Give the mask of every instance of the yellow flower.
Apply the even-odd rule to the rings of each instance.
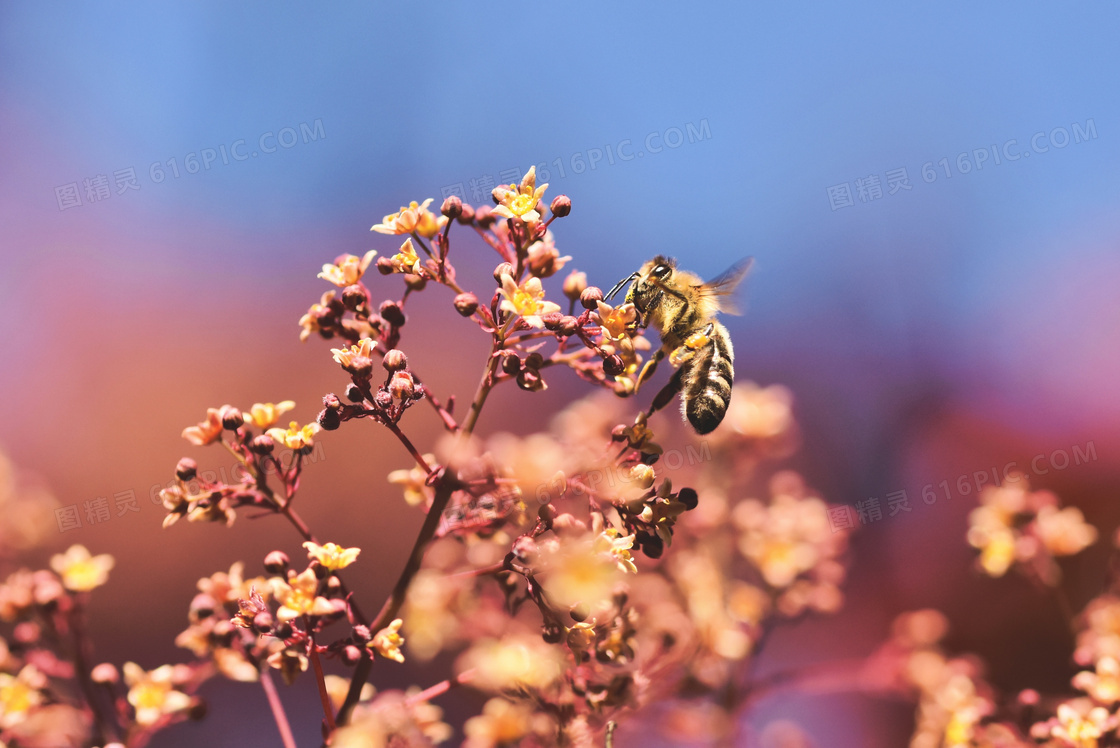
[[[456,666],[460,673],[474,668],[473,686],[486,691],[499,691],[528,688],[543,689],[560,679],[565,668],[564,657],[556,647],[547,644],[538,636],[513,633],[504,636],[501,640],[489,639],[478,640],[459,657]]]
[[[428,206],[434,198],[428,198],[420,205],[414,200],[406,207],[402,207],[398,212],[385,216],[382,222],[371,227],[371,230],[379,233],[395,235],[408,234],[416,230],[421,221],[422,214],[428,212]]]
[[[273,595],[281,605],[277,613],[277,618],[282,621],[289,621],[302,615],[324,616],[333,613],[335,608],[328,600],[317,595],[319,584],[313,570],[310,568],[286,582],[278,578],[272,579]]]
[[[528,170],[519,185],[499,186],[493,190],[493,195],[499,204],[494,208],[492,214],[506,218],[516,217],[528,223],[537,222],[540,218],[540,214],[535,208],[549,185],[546,183],[536,188],[535,165]]]
[[[428,474],[417,465],[409,469],[393,470],[388,476],[388,481],[402,486],[406,502],[411,506],[416,506],[427,502],[432,497],[432,491],[426,484]],[[436,457],[430,454],[423,455],[425,462],[431,465],[436,464]]]
[[[1079,710],[1067,703],[1062,703],[1057,710],[1057,724],[1052,727],[1051,736],[1059,739],[1076,748],[1098,748],[1098,739],[1106,731],[1115,725],[1110,724],[1108,711],[1102,707],[1095,707],[1085,710]]]
[[[377,254],[375,250],[369,250],[361,259],[354,255],[347,254],[340,257],[332,264],[323,264],[323,270],[317,276],[341,288],[345,288],[358,282],[361,278],[373,259]]]
[[[291,410],[295,407],[294,401],[286,400],[279,403],[254,403],[248,412],[243,414],[247,423],[262,429],[266,429],[275,425],[281,415]]]
[[[312,446],[314,436],[319,432],[321,427],[315,423],[307,424],[301,427],[297,422],[291,421],[288,429],[274,428],[265,432],[275,441],[283,444],[287,449],[296,450]]]
[[[223,429],[219,409],[207,408],[207,419],[194,426],[184,428],[181,436],[197,446],[206,446],[218,440]]]
[[[539,277],[530,277],[518,286],[509,274],[503,274],[501,278],[502,284],[501,294],[505,297],[501,303],[501,309],[520,316],[531,326],[537,328],[543,328],[542,315],[561,311],[559,305],[544,300],[544,292]]]
[[[395,272],[415,274],[419,273],[421,265],[421,261],[415,250],[411,238],[406,238],[399,251],[391,259]]]
[[[327,674],[324,678],[324,684],[329,698],[336,712],[341,708],[348,693],[350,683],[349,679],[337,675]],[[359,702],[367,701],[372,698],[375,692],[374,686],[366,682],[362,687],[359,698]]]
[[[50,563],[52,569],[61,576],[63,584],[69,590],[79,592],[89,591],[106,583],[109,571],[114,567],[114,558],[106,553],[92,558],[89,551],[83,545],[73,545],[63,554],[58,554],[52,557]]]
[[[462,744],[467,748],[490,748],[503,745],[512,745],[529,733],[533,725],[534,711],[526,704],[515,704],[503,698],[496,697],[491,699],[484,705],[482,713],[467,720],[464,726],[466,741]]]
[[[398,632],[403,622],[399,617],[393,621],[386,627],[378,632],[366,646],[371,648],[384,657],[403,663],[404,657],[400,649],[405,640]]]
[[[631,327],[637,320],[637,311],[633,304],[624,304],[616,308],[598,300],[596,314],[604,337],[615,341],[624,340],[630,336]]]
[[[324,567],[331,570],[340,570],[354,563],[360,552],[359,548],[344,548],[330,541],[322,546],[309,541],[302,544],[308,551],[309,558],[316,560]]]
[[[1072,686],[1086,692],[1099,702],[1106,704],[1114,704],[1120,700],[1120,663],[1114,657],[1104,657],[1098,661],[1095,668],[1096,672],[1088,671],[1079,672],[1072,680]]]
[[[634,534],[623,536],[620,531],[614,528],[607,528],[594,538],[593,549],[599,553],[605,553],[615,561],[618,569],[624,572],[637,573],[638,570],[633,560],[630,552],[635,538]]]
[[[43,702],[41,689],[48,685],[45,676],[32,665],[26,665],[16,677],[6,673],[0,673],[0,729],[7,729],[24,721],[31,710]]]
[[[321,329],[319,322],[319,316],[325,316],[329,309],[329,305],[335,300],[335,292],[331,290],[324,293],[319,302],[312,305],[307,312],[300,319],[298,323],[301,328],[300,337],[301,342],[305,341],[311,334],[319,332]]]
[[[334,360],[344,368],[350,367],[353,363],[354,359],[359,357],[370,358],[376,344],[371,338],[363,338],[358,343],[347,348],[339,349],[330,349]]]
[[[164,665],[150,672],[145,671],[135,663],[129,661],[123,665],[124,680],[130,687],[127,698],[136,710],[136,723],[145,726],[153,724],[164,715],[183,710],[191,705],[191,697],[175,689],[172,677],[175,669],[170,665]]]

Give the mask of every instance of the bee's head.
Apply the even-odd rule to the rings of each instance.
[[[642,279],[647,281],[666,282],[672,275],[675,270],[676,265],[676,261],[671,258],[659,255],[645,264],[641,272]]]

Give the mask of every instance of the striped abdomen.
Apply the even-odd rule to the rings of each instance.
[[[710,343],[699,349],[681,365],[682,381],[682,412],[698,434],[707,434],[714,430],[723,419],[729,404],[733,379],[733,353],[726,329],[716,322],[710,337]]]

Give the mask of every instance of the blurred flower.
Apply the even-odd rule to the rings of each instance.
[[[418,466],[417,464],[408,469],[401,469],[390,472],[387,479],[391,483],[399,485],[403,488],[405,501],[411,506],[416,506],[430,502],[434,494],[433,489],[427,485],[428,473]],[[429,466],[436,464],[436,457],[430,453],[422,456]]]
[[[210,596],[219,604],[236,603],[239,599],[248,598],[252,589],[268,594],[268,581],[262,577],[253,578],[246,580],[243,575],[244,563],[239,561],[232,564],[229,572],[217,572],[208,577],[201,578],[196,585],[199,591]]]
[[[64,586],[70,590],[80,592],[89,591],[106,583],[109,571],[114,567],[114,560],[111,555],[103,554],[93,557],[83,545],[73,545],[65,553],[53,556],[50,561],[51,568],[60,575]]]
[[[393,621],[386,627],[377,632],[367,646],[385,658],[404,663],[404,656],[400,649],[404,642],[404,638],[399,633],[403,621],[399,618]]]
[[[248,412],[244,414],[246,422],[261,429],[267,429],[275,425],[281,415],[291,410],[295,407],[294,401],[286,400],[279,403],[254,403]]]
[[[286,582],[278,578],[272,578],[272,593],[281,606],[277,613],[277,618],[282,621],[288,621],[303,615],[321,616],[329,615],[335,611],[334,606],[326,599],[317,595],[319,584],[313,570],[309,568],[302,573]]]
[[[377,253],[375,250],[369,250],[361,259],[354,255],[347,254],[340,257],[332,264],[323,264],[323,270],[317,276],[341,288],[345,288],[358,282],[361,278]]]
[[[521,316],[524,321],[532,327],[539,328],[543,327],[542,315],[560,311],[559,305],[544,300],[544,291],[539,278],[531,276],[527,278],[518,286],[510,275],[502,275],[501,280],[501,292],[504,297],[501,303],[501,309],[515,315]]]
[[[426,212],[433,198],[428,198],[421,204],[413,201],[406,207],[402,207],[398,212],[385,216],[382,222],[371,227],[371,230],[380,233],[393,235],[408,234],[417,229],[421,219],[421,213]]]
[[[493,197],[499,203],[493,210],[493,214],[507,219],[516,217],[527,223],[537,222],[541,216],[535,208],[547,189],[547,183],[537,187],[536,182],[535,166],[531,166],[519,185],[511,184],[507,187],[503,185],[496,187],[493,191]]]
[[[562,609],[581,604],[587,606],[593,611],[609,603],[622,573],[617,557],[609,551],[610,543],[597,545],[597,537],[589,532],[573,536],[564,536],[550,543],[541,544],[542,550],[537,568],[542,586],[549,599]]]
[[[328,673],[324,678],[324,683],[329,697],[336,712],[341,708],[349,691],[350,679]],[[376,691],[373,685],[367,682],[362,687],[359,698],[359,703],[367,701],[373,696]]]
[[[459,673],[474,669],[472,685],[486,691],[500,692],[510,689],[544,689],[561,678],[564,670],[564,657],[558,649],[542,641],[539,635],[512,633],[499,640],[486,638],[478,640],[458,658],[457,669]]]
[[[1095,672],[1087,671],[1079,672],[1072,680],[1072,686],[1087,693],[1099,702],[1111,705],[1120,700],[1120,663],[1114,657],[1105,657],[1096,662]]]
[[[312,422],[301,427],[296,421],[291,421],[288,429],[275,428],[269,429],[266,433],[277,442],[292,450],[297,450],[307,447],[312,446],[314,437],[322,428],[316,423]]]
[[[308,551],[309,557],[317,561],[324,567],[333,571],[343,569],[355,562],[360,552],[360,548],[344,548],[330,541],[322,546],[309,541],[302,544]]]
[[[1067,507],[1060,510],[1053,506],[1039,507],[1036,517],[1037,531],[1044,547],[1051,555],[1058,556],[1074,555],[1094,543],[1097,537],[1097,531],[1094,526],[1085,522],[1082,512],[1077,507]]]
[[[137,724],[144,726],[155,724],[162,716],[186,709],[191,705],[191,697],[175,689],[173,681],[174,668],[170,665],[164,665],[150,672],[144,670],[134,662],[126,662],[123,667],[124,679],[129,688],[127,701],[135,707]]]
[[[538,277],[550,277],[563,268],[572,258],[570,255],[561,257],[555,246],[553,234],[550,230],[546,230],[544,238],[529,245],[527,252],[526,265],[531,274]],[[568,289],[568,281],[566,280],[564,289]],[[583,281],[586,285],[586,277]]]
[[[206,420],[194,426],[185,428],[181,435],[195,446],[205,446],[215,442],[220,438],[223,428],[219,409],[208,408]]]
[[[231,680],[238,682],[256,682],[260,676],[257,666],[251,662],[239,651],[227,648],[218,648],[213,651],[212,655],[215,665],[220,673]]]
[[[468,719],[464,726],[465,739],[464,748],[495,748],[512,745],[530,733],[536,715],[528,704],[515,704],[504,698],[495,697],[486,702],[480,715]]]
[[[33,665],[27,665],[15,676],[5,673],[0,673],[0,728],[7,729],[23,722],[32,710],[43,702],[42,690],[47,686],[47,678]]]
[[[1092,665],[1105,658],[1120,659],[1120,598],[1110,594],[1104,594],[1092,600],[1078,618],[1080,629],[1077,638],[1077,648],[1074,654],[1075,661],[1082,665]]]
[[[735,382],[725,420],[733,432],[749,439],[774,439],[787,433],[794,425],[792,413],[792,395],[788,389],[780,385],[760,387],[751,381]],[[727,435],[727,429],[718,432],[722,435]]]
[[[350,724],[337,730],[330,738],[331,748],[425,748],[445,741],[452,736],[451,727],[441,721],[443,711],[425,700],[416,700],[414,692],[386,691],[375,695],[370,701],[355,708]]]

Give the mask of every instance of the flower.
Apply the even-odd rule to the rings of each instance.
[[[300,337],[302,343],[312,334],[319,332],[323,329],[320,323],[325,319],[330,319],[333,315],[331,307],[335,300],[335,290],[329,290],[322,295],[320,302],[312,304],[307,313],[302,316],[298,322],[301,328]]]
[[[331,541],[321,546],[313,542],[303,542],[303,547],[308,550],[309,558],[316,560],[324,567],[331,570],[340,570],[354,563],[360,552],[360,548],[343,548]]]
[[[284,444],[288,449],[297,450],[312,446],[314,437],[322,428],[316,423],[310,423],[301,427],[296,421],[291,421],[288,429],[274,428],[266,432],[274,441]]]
[[[303,615],[323,616],[332,614],[336,609],[327,599],[317,595],[319,584],[313,569],[309,568],[297,576],[293,577],[286,582],[278,578],[271,579],[273,595],[281,605],[277,613],[277,618],[282,621],[289,621]]]
[[[27,665],[16,676],[6,673],[0,673],[0,728],[6,729],[25,721],[30,711],[42,703],[43,697],[41,691],[47,684],[46,677],[33,665]]]
[[[545,643],[539,636],[526,633],[505,634],[501,640],[487,638],[476,640],[472,647],[462,654],[457,663],[457,669],[462,672],[473,668],[475,672],[471,682],[473,686],[483,690],[498,692],[510,689],[534,688],[543,689],[561,678],[565,666],[563,654],[556,648]]]
[[[355,364],[355,359],[370,359],[376,345],[375,341],[369,338],[362,338],[358,343],[347,348],[330,350],[335,361],[341,365],[344,369],[350,370]]]
[[[291,410],[295,407],[294,401],[286,400],[279,403],[254,403],[248,412],[244,414],[246,422],[261,429],[266,429],[275,425],[281,415]]]
[[[348,694],[350,683],[349,679],[337,675],[327,674],[324,678],[324,683],[327,693],[336,712],[341,708]],[[359,698],[359,702],[365,702],[372,698],[375,692],[374,685],[365,682],[362,687]]]
[[[555,246],[553,234],[550,230],[546,230],[543,240],[534,242],[529,246],[527,251],[526,266],[531,274],[542,278],[551,276],[562,269],[567,262],[571,260],[571,256],[561,256]],[[567,296],[567,279],[565,285],[565,292]],[[583,282],[586,286],[586,278]]]
[[[596,302],[597,309],[595,315],[602,330],[604,337],[612,341],[621,341],[629,338],[631,327],[637,320],[638,316],[637,311],[633,304],[624,304],[616,308],[600,300]]]
[[[421,261],[415,250],[411,238],[406,238],[397,254],[390,258],[395,272],[415,274],[419,274],[421,267]]]
[[[507,219],[516,217],[528,223],[537,222],[541,216],[535,208],[549,185],[546,183],[536,188],[535,166],[528,169],[519,186],[513,184],[496,187],[493,191],[493,197],[498,201],[498,205],[492,210],[493,214]]]
[[[1064,703],[1058,706],[1056,720],[1057,724],[1051,724],[1050,735],[1075,748],[1097,748],[1099,738],[1107,731],[1115,727],[1114,720],[1109,718],[1109,711],[1102,707],[1085,708],[1082,704],[1080,709],[1068,703]]]
[[[162,716],[183,710],[191,705],[191,697],[175,689],[173,681],[174,668],[170,665],[164,665],[150,672],[144,671],[137,663],[127,662],[123,665],[124,680],[130,687],[127,698],[136,710],[136,723],[144,726],[155,724]]]
[[[410,506],[425,504],[430,501],[433,495],[433,490],[427,485],[428,473],[417,465],[407,469],[401,469],[390,472],[387,478],[389,482],[402,486],[405,500]],[[429,453],[423,455],[425,462],[430,465],[436,464],[436,457]]]
[[[1114,657],[1104,657],[1097,662],[1095,672],[1089,671],[1083,671],[1074,676],[1071,683],[1074,687],[1087,693],[1099,702],[1110,705],[1120,701],[1120,663]]]
[[[385,216],[382,222],[371,227],[371,230],[380,233],[393,235],[408,234],[416,230],[421,222],[422,214],[428,212],[427,208],[434,198],[428,198],[421,204],[413,201],[406,207],[402,207],[398,212]]]
[[[194,426],[185,428],[181,435],[195,446],[205,446],[213,443],[218,440],[223,429],[220,409],[207,408],[207,419]]]
[[[504,698],[496,697],[491,699],[484,705],[482,713],[467,720],[464,726],[466,741],[462,744],[467,748],[493,748],[497,746],[512,745],[531,731],[534,719],[533,709],[528,704],[515,704]]]
[[[64,586],[71,591],[82,592],[89,591],[106,583],[108,574],[114,565],[113,557],[105,553],[92,558],[90,552],[82,545],[73,545],[65,553],[53,556],[50,561],[51,568],[60,575]]]
[[[519,285],[507,274],[502,274],[501,279],[502,284],[501,293],[505,297],[501,304],[502,310],[521,316],[527,324],[538,329],[543,327],[542,315],[561,311],[559,305],[544,300],[544,292],[540,279],[534,276],[528,278]]]
[[[373,259],[377,254],[375,250],[369,250],[361,259],[354,255],[346,254],[341,256],[332,264],[323,264],[323,270],[317,276],[341,288],[345,288],[358,282],[361,278]]]
[[[1094,543],[1097,537],[1097,529],[1085,521],[1081,510],[1075,507],[1067,507],[1060,510],[1056,506],[1044,505],[1038,509],[1035,521],[1038,535],[1048,553],[1054,556],[1074,555]]]
[[[386,627],[377,632],[367,646],[382,656],[403,663],[404,657],[400,649],[404,642],[404,638],[398,633],[403,621],[399,618],[394,620]]]

